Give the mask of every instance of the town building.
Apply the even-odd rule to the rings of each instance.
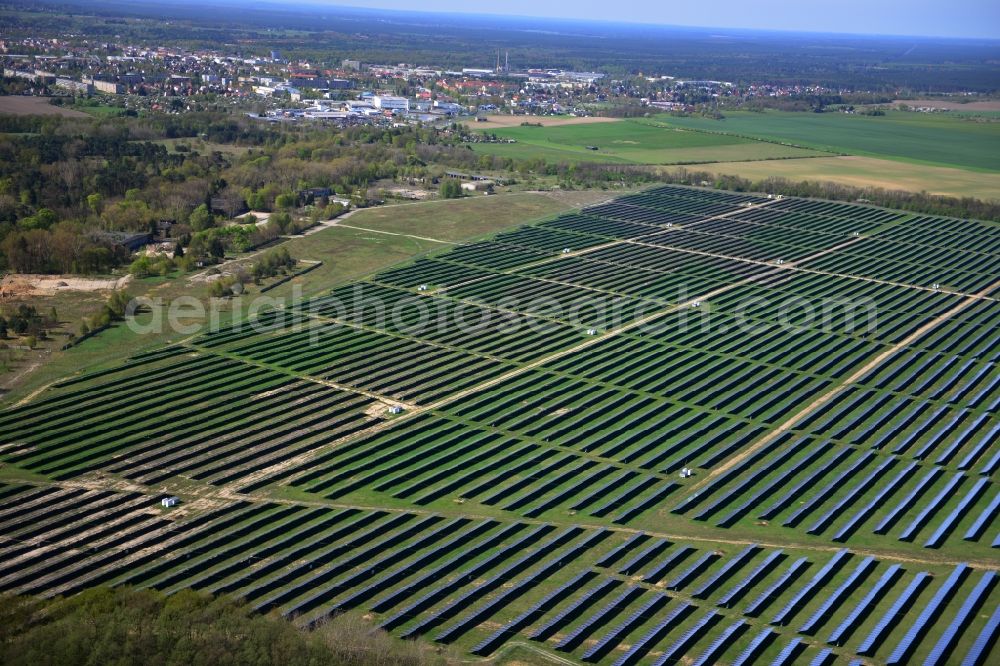
[[[387,111],[407,113],[409,110],[409,99],[402,97],[383,95],[376,95],[372,97],[372,104],[380,110]]]

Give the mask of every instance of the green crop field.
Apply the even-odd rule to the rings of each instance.
[[[932,114],[892,111],[883,116],[850,115],[841,113],[790,113],[773,111],[760,113],[748,112],[728,112],[722,121],[704,118],[659,116],[657,121],[679,128],[702,130],[729,136],[753,137],[787,142],[820,150],[984,171],[1000,171],[1000,123],[945,113]]]
[[[833,181],[857,187],[873,186],[953,196],[970,196],[990,200],[1000,195],[1000,122],[986,114],[890,112],[884,116],[849,115],[841,113],[729,112],[724,120],[662,115],[649,118],[587,124],[497,127],[482,132],[516,140],[516,143],[472,143],[475,152],[505,157],[569,163],[587,162],[661,165],[692,164],[716,173],[758,179],[774,176],[795,180]]]
[[[558,214],[535,195],[505,199],[535,221],[502,230],[470,219],[468,242],[419,239],[435,229],[449,239],[461,234],[461,213],[479,216],[490,203],[399,206],[351,216],[342,227],[295,240],[297,253],[312,247],[330,262],[302,277],[307,297],[265,309],[249,321],[230,320],[62,380],[0,414],[0,590],[53,597],[105,585],[223,594],[307,628],[349,609],[391,633],[500,663],[701,664],[993,664],[1000,631],[1000,491],[994,478],[1000,467],[1000,270],[1000,224],[920,215],[855,204],[662,185]]]
[[[936,166],[869,157],[851,155],[802,160],[765,160],[749,162],[716,163],[698,168],[720,174],[740,176],[756,182],[771,177],[780,177],[790,180],[835,182],[858,188],[876,187],[957,197],[971,197],[987,200],[1000,200],[1000,172],[972,171],[960,168]]]
[[[510,157],[572,162],[587,161],[646,164],[676,164],[818,156],[824,153],[740,137],[720,135],[631,120],[619,122],[567,125],[546,127],[526,126],[492,129],[487,133],[516,140],[514,144],[492,143],[474,144],[474,149],[480,153]],[[590,151],[587,146],[599,148]]]

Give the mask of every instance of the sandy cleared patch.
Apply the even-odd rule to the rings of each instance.
[[[479,122],[473,121],[468,123],[471,129],[483,129],[509,127],[516,127],[524,123],[540,124],[547,127],[552,126],[575,125],[612,122],[620,122],[620,118],[600,117],[546,116],[514,115],[489,115],[486,122]]]
[[[967,111],[1000,111],[1000,100],[980,101],[963,103],[944,100],[894,100],[893,105],[905,105],[911,107],[923,107],[948,110]]]
[[[88,117],[86,113],[49,104],[47,97],[17,96],[0,96],[0,113],[16,115],[60,115],[66,117]]]
[[[384,418],[389,414],[390,405],[387,403],[379,401],[373,401],[363,412],[368,416],[374,418]]]
[[[266,225],[269,220],[271,213],[263,211],[249,211],[242,216],[251,216],[255,218],[257,226],[262,226]]]
[[[18,274],[7,274],[0,282],[0,298],[31,296],[50,296],[60,292],[69,291],[94,291],[123,289],[131,280],[132,276],[108,279],[97,279],[52,275]]]

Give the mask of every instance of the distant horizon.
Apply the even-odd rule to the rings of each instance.
[[[753,4],[753,15],[768,17],[739,22],[714,20],[721,15],[741,16],[728,10],[750,10],[743,0],[718,0],[709,10],[690,7],[669,8],[670,15],[660,16],[654,3],[638,0],[625,3],[650,16],[648,21],[633,20],[621,15],[624,10],[619,2],[614,15],[604,15],[603,11],[587,12],[586,8],[603,9],[606,4],[592,0],[578,0],[572,5],[576,10],[573,15],[559,14],[547,11],[551,3],[511,0],[505,4],[509,12],[492,5],[489,11],[469,11],[468,4],[452,0],[424,0],[418,10],[402,0],[266,0],[253,4],[316,8],[322,7],[421,14],[443,14],[468,17],[559,20],[671,28],[711,29],[876,37],[895,37],[994,40],[1000,41],[1000,3],[987,3],[980,0],[954,0],[940,16],[929,17],[932,12],[920,12],[920,6],[940,11],[941,4],[924,0],[841,0],[835,18],[812,10],[792,18],[776,19],[772,12],[760,10],[761,5],[769,6],[780,16],[802,4],[779,0],[761,0]],[[861,20],[872,28],[867,30],[856,28]],[[912,25],[906,30],[894,30],[889,26]],[[916,14],[924,17],[913,23]],[[565,6],[560,4],[554,12]]]
[[[671,8],[669,14],[649,0],[627,0],[611,15],[604,15],[605,5],[595,0],[576,0],[573,15],[562,14],[562,7],[549,11],[551,3],[510,0],[502,7],[492,6],[483,11],[470,11],[468,4],[450,0],[425,0],[418,9],[402,0],[70,0],[66,6],[82,5],[90,10],[106,12],[121,8],[125,15],[160,6],[176,10],[187,7],[203,9],[236,7],[248,12],[291,11],[307,14],[323,10],[387,15],[448,17],[457,21],[489,20],[558,22],[643,28],[834,36],[838,37],[885,38],[1000,42],[1000,3],[989,4],[980,0],[954,0],[948,11],[930,19],[940,7],[926,0],[840,0],[835,16],[803,9],[802,3],[792,3],[787,0],[758,0],[751,12],[743,0],[718,0],[711,10],[688,7]],[[38,5],[61,6],[60,0],[36,0]],[[720,16],[734,17],[729,20],[719,20]],[[759,10],[763,4],[772,11]],[[0,0],[1,6],[10,0]],[[916,16],[924,17],[914,22]]]

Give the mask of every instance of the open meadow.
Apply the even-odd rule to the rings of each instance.
[[[657,120],[673,127],[700,130],[733,137],[750,137],[788,142],[820,150],[916,163],[993,172],[1000,171],[1000,121],[967,118],[945,113],[922,113],[890,111],[883,116],[853,115],[835,112],[817,113],[759,112],[738,112],[728,112],[723,120],[694,117],[657,116]]]
[[[474,148],[479,153],[522,159],[543,159],[550,162],[667,165],[689,165],[700,170],[758,180],[773,176],[802,181],[832,182],[859,187],[867,186],[1000,201],[1000,122],[988,118],[895,111],[875,117],[837,113],[729,112],[724,120],[660,115],[652,118],[559,124],[545,122],[542,127],[515,125],[509,118],[534,123],[535,117],[501,117],[507,125],[478,130],[504,138],[516,139],[516,143],[474,143]],[[581,118],[569,120],[589,121],[597,119]]]
[[[576,162],[584,161],[641,164],[693,164],[709,162],[820,156],[822,152],[742,137],[687,130],[646,121],[620,120],[612,122],[538,126],[519,126],[487,130],[490,134],[517,140],[515,144],[493,143],[474,144],[474,149],[480,153],[525,159],[540,158],[553,161]],[[523,122],[535,122],[529,118]]]
[[[563,115],[547,116],[495,114],[482,116],[483,120],[477,120],[475,125],[477,129],[486,130],[515,127],[527,122],[547,127],[579,125],[598,123],[619,122],[617,118],[597,116],[569,116]]]
[[[871,187],[918,192],[925,191],[932,194],[956,197],[971,197],[987,200],[1000,200],[1000,172],[972,171],[964,169],[909,163],[878,158],[851,155],[802,160],[766,160],[750,162],[725,162],[703,165],[697,168],[718,174],[735,175],[757,181],[770,177],[781,177],[793,181],[833,182],[860,188]]]

